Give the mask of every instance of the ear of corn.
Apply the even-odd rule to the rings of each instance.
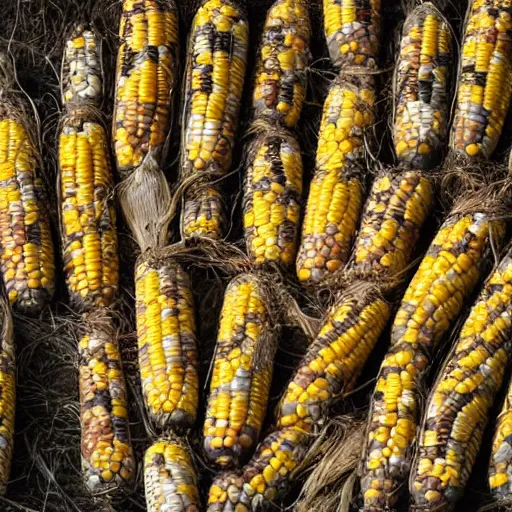
[[[132,480],[135,474],[135,463],[130,438],[128,414],[128,402],[119,347],[111,320],[102,313],[95,313],[94,316],[89,316],[84,319],[79,346],[79,383],[81,410],[81,434],[82,438],[81,449],[84,478],[87,486],[95,494],[102,494],[114,490]]]
[[[178,43],[178,23],[177,10],[173,0],[123,0],[123,9],[120,27],[120,36],[121,42],[118,52],[116,75],[115,109],[113,119],[113,137],[117,167],[123,177],[141,164],[149,154],[159,164],[163,161],[165,145],[170,124],[170,110],[173,93],[177,81]]]
[[[221,191],[221,187],[217,184],[200,184],[196,182],[192,190],[188,192],[186,201],[183,209],[182,226],[182,235],[185,239],[207,237],[205,238],[219,239],[226,229],[227,223],[224,201]]]
[[[512,470],[512,387],[510,382],[501,412],[498,416],[495,428],[489,467],[489,485],[494,497],[498,500],[509,500],[512,496],[511,476]]]
[[[14,440],[15,418],[16,387],[15,352],[12,317],[8,302],[3,297],[0,301],[0,356],[0,495],[5,494],[7,483],[9,479],[10,473]]]
[[[245,512],[267,509],[284,493],[290,484],[291,474],[299,465],[307,454],[308,436],[305,430],[298,427],[291,427],[282,429],[272,433],[261,442],[250,462],[239,472],[229,472],[220,474],[214,481],[209,490],[208,503],[208,512],[226,512],[230,511]]]
[[[6,290],[11,304],[23,312],[36,313],[40,311],[53,295],[55,284],[55,273],[54,252],[48,213],[45,206],[40,175],[40,157],[29,132],[29,120],[23,111],[12,104],[7,99],[0,106],[0,263]]]
[[[347,80],[338,80],[332,85],[323,107],[316,158],[316,170],[311,184],[302,231],[302,237],[297,259],[297,272],[300,282],[313,285],[317,284],[333,273],[341,269],[348,259],[351,246],[356,229],[362,204],[363,193],[361,181],[361,172],[364,162],[364,144],[365,130],[372,125],[374,118],[373,110],[375,99],[374,81],[372,76],[359,76],[355,75]]]
[[[487,158],[494,152],[500,136],[509,106],[512,90],[512,16],[507,2],[496,0],[474,0],[471,4],[464,35],[455,114],[452,127],[451,146],[457,153],[470,157],[480,156]]]
[[[199,512],[200,504],[196,472],[189,452],[180,442],[173,440],[158,440],[147,449],[144,459],[144,480],[147,510],[149,512],[165,512],[169,511],[182,512]]]
[[[429,396],[418,442],[418,453],[411,473],[410,490],[414,503],[423,510],[442,510],[452,508],[462,494],[467,483],[480,446],[489,411],[501,386],[506,367],[510,359],[510,340],[512,333],[512,256],[509,251],[486,283],[473,306]]]
[[[405,171],[398,173],[385,173],[377,177],[374,182],[362,216],[361,226],[355,242],[354,255],[354,269],[357,274],[389,277],[399,274],[408,266],[422,227],[430,211],[433,199],[433,183],[419,171]]]
[[[75,110],[63,119],[59,141],[59,173],[61,234],[66,280],[72,303],[82,309],[88,309],[94,306],[109,306],[113,301],[117,292],[119,277],[115,206],[113,202],[113,180],[111,171],[107,137],[103,126],[83,110]]]
[[[203,430],[205,451],[208,458],[220,466],[237,465],[250,454],[256,445],[265,415],[272,376],[272,366],[277,344],[269,316],[269,312],[264,289],[256,276],[252,274],[242,274],[229,284],[225,294],[221,315],[209,397]]]
[[[370,287],[369,291],[356,289],[343,295],[331,309],[324,324],[289,383],[277,409],[278,428],[302,424],[314,428],[324,422],[331,400],[337,395],[352,388],[366,361],[388,321],[390,314],[390,306]]]
[[[84,105],[99,106],[103,98],[103,85],[101,57],[97,34],[89,26],[79,25],[74,29],[65,46],[62,65],[61,82],[63,103],[68,106],[75,105]]]
[[[276,0],[267,13],[256,69],[256,81],[253,96],[254,114],[255,118],[264,118],[277,121],[280,125],[289,128],[294,128],[298,122],[306,94],[306,74],[310,59],[309,45],[311,30],[307,6],[305,0]]]
[[[139,356],[139,363],[144,397],[150,418],[161,430],[168,427],[181,428],[190,426],[196,418],[199,386],[197,368],[197,355],[193,298],[188,277],[182,268],[173,261],[159,261],[145,260],[137,266],[135,279],[136,293],[136,316]]]
[[[438,232],[421,263],[406,292],[394,321],[391,337],[391,346],[381,366],[371,406],[361,485],[366,511],[387,510],[395,505],[399,497],[399,490],[405,480],[411,463],[412,449],[421,410],[419,403],[423,375],[431,360],[433,351],[452,326],[479,279],[481,269],[490,247],[491,232],[498,242],[503,234],[503,226],[492,223],[487,215],[477,214],[450,216]]]
[[[432,4],[426,3],[419,6],[410,14],[405,23],[395,75],[396,107],[394,129],[395,150],[399,161],[408,163],[416,168],[430,169],[439,163],[447,132],[447,125],[449,114],[449,79],[452,63],[452,41],[449,24]]]
[[[213,182],[226,175],[231,166],[247,60],[248,36],[248,24],[240,8],[230,0],[205,0],[199,8],[193,21],[189,45],[185,87],[185,99],[183,124],[181,173],[183,179],[199,178],[191,183],[184,199],[182,222],[182,234],[185,239],[206,236],[217,239],[222,237],[222,205],[217,187]],[[195,212],[210,212],[212,217],[203,214],[200,222]],[[204,191],[199,194],[198,187]]]
[[[324,29],[331,60],[335,66],[344,68],[355,65],[375,68],[380,49],[379,41],[380,35],[380,14],[381,4],[380,0],[323,0]]]
[[[276,132],[256,139],[250,151],[244,193],[244,226],[247,249],[250,258],[255,265],[274,264],[289,266],[294,263],[296,254],[299,228],[302,193],[302,158],[299,145],[293,137]]]

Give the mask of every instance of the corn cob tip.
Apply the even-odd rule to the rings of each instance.
[[[380,0],[323,0],[323,14],[325,35],[331,60],[336,67],[345,68],[355,65],[364,66],[370,69],[376,68],[380,47],[380,15],[381,4]]]
[[[276,0],[268,10],[262,36],[256,67],[256,77],[253,98],[254,119],[266,119],[293,130],[299,119],[306,94],[307,78],[307,70],[311,57],[309,46],[311,30],[307,5],[305,0]]]
[[[197,477],[193,462],[188,449],[179,441],[172,439],[161,439],[152,444],[146,451],[144,458],[144,480],[147,511],[152,512],[178,511],[183,512],[200,512],[200,502],[197,484]]]
[[[65,44],[61,70],[61,92],[64,105],[84,105],[99,106],[103,98],[103,83],[100,41],[97,34],[89,25],[79,23],[72,31]]]

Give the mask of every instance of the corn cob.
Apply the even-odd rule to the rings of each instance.
[[[290,427],[272,433],[260,443],[255,454],[249,463],[239,473],[231,472],[221,473],[214,481],[209,490],[208,505],[208,512],[227,512],[231,511],[246,512],[269,508],[286,490],[290,483],[290,476],[306,456],[308,436],[305,431],[297,427]]]
[[[398,160],[409,164],[416,168],[430,169],[439,163],[447,131],[447,125],[449,114],[449,78],[452,61],[452,40],[450,26],[446,20],[432,4],[426,3],[419,6],[410,14],[405,23],[394,81],[396,96],[396,107],[394,129],[395,148]]]
[[[277,409],[277,418],[278,428],[287,427],[302,424],[310,428],[318,426],[324,421],[331,401],[335,396],[352,388],[366,361],[388,321],[390,314],[390,307],[370,286],[369,291],[357,288],[344,294],[331,309],[326,321],[315,339],[288,385]]]
[[[113,129],[113,137],[117,167],[123,177],[143,162],[148,154],[159,164],[163,162],[167,137],[170,124],[170,110],[173,93],[177,81],[178,45],[179,40],[177,11],[174,0],[123,0],[123,9],[120,27],[120,36],[121,42],[118,52],[116,72],[116,87]]]
[[[94,494],[103,494],[108,491],[112,491],[132,480],[135,474],[135,461],[131,445],[128,416],[128,402],[120,353],[114,328],[110,319],[101,312],[86,317],[81,327],[81,337],[79,343],[79,383],[81,408],[82,462],[83,472],[86,484]]]
[[[187,200],[183,211],[182,230],[183,228],[182,236],[186,239],[197,237],[203,237],[217,239],[226,230],[227,222],[225,212],[224,202],[219,184],[200,184],[196,181],[193,188],[187,194]]]
[[[218,182],[214,184],[214,177],[219,178],[226,174],[231,166],[247,60],[248,36],[248,24],[239,7],[229,0],[205,0],[197,12],[192,25],[186,74],[184,116],[182,138],[182,154],[181,171],[183,180],[197,177],[198,181],[191,184],[185,195],[182,218],[182,234],[183,238],[203,237],[222,238],[223,211]]]
[[[224,467],[237,464],[251,453],[257,442],[265,414],[272,376],[272,363],[277,345],[270,322],[264,287],[253,274],[241,274],[230,283],[225,293],[221,316],[206,415],[203,429],[204,439],[204,447],[207,457],[218,465]]]
[[[508,500],[512,497],[511,478],[512,459],[511,455],[512,451],[512,387],[510,383],[509,384],[506,397],[494,431],[494,436],[491,457],[489,467],[489,485],[494,497],[499,500]]]
[[[418,419],[421,414],[420,397],[422,377],[430,362],[433,352],[454,322],[479,279],[482,265],[490,248],[491,232],[498,241],[503,234],[503,226],[492,223],[487,215],[476,213],[449,217],[438,232],[407,289],[394,321],[391,336],[391,346],[381,366],[371,406],[366,447],[363,457],[363,472],[361,482],[365,511],[384,511],[395,505],[410,466]]]
[[[185,447],[179,442],[172,440],[159,440],[150,446],[145,453],[144,462],[144,478],[147,512],[164,512],[168,511],[181,512],[199,512],[200,506],[196,472],[190,455]]]
[[[317,284],[333,273],[341,269],[347,261],[359,218],[363,194],[360,176],[364,157],[364,131],[372,125],[375,97],[373,77],[355,75],[346,80],[337,80],[331,88],[324,104],[316,158],[316,170],[311,184],[302,231],[302,237],[297,259],[297,273],[300,281],[309,284]]]
[[[193,298],[188,277],[182,268],[173,261],[159,261],[148,259],[137,265],[135,280],[136,292],[136,318],[138,339],[139,363],[144,397],[151,420],[161,429],[168,427],[189,427],[194,421],[197,413],[198,393],[197,353],[196,348],[194,307]]]
[[[433,187],[430,180],[417,171],[405,171],[398,173],[385,173],[377,177],[374,182],[362,216],[361,226],[355,242],[354,255],[354,272],[359,275],[386,277],[396,276],[408,266],[422,227],[429,213],[433,198]]]
[[[309,45],[311,30],[307,6],[305,0],[276,0],[267,13],[256,69],[256,81],[253,96],[254,115],[255,119],[264,118],[277,121],[280,125],[293,129],[298,122],[306,94],[306,73],[310,60]]]
[[[323,0],[323,10],[325,34],[331,60],[335,66],[344,68],[356,65],[375,69],[379,52],[380,28],[380,0]]]
[[[487,158],[493,153],[499,140],[510,101],[512,89],[512,17],[508,3],[500,0],[474,0],[471,4],[463,41],[461,66],[458,81],[458,93],[451,137],[451,146],[456,153],[472,157],[480,156]]]
[[[6,98],[0,104],[0,261],[4,282],[10,302],[21,311],[34,314],[40,311],[53,295],[55,284],[55,273],[54,252],[48,215],[43,198],[42,182],[40,176],[40,156],[29,131],[29,121],[23,110]]]
[[[0,351],[0,495],[5,494],[7,483],[9,479],[14,440],[15,416],[16,388],[15,352],[14,341],[12,317],[8,302],[2,298],[0,305],[0,332],[1,338]]]
[[[83,25],[77,25],[66,42],[63,59],[61,78],[63,104],[68,105],[89,105],[98,107],[101,103],[103,98],[103,83],[100,47],[97,34],[90,27]]]
[[[83,310],[95,306],[107,306],[111,304],[117,291],[119,276],[115,207],[112,200],[113,192],[113,181],[106,133],[91,107],[101,101],[102,81],[100,60],[95,33],[79,25],[67,42],[63,62],[63,98],[69,113],[62,120],[59,139],[59,173],[61,232],[66,279],[72,302]]]
[[[287,266],[293,264],[296,255],[302,193],[302,159],[299,145],[293,137],[276,132],[256,139],[250,153],[244,192],[244,226],[247,251],[251,260],[257,265],[275,263]]]
[[[510,337],[512,333],[512,252],[509,251],[489,278],[472,308],[427,400],[426,411],[418,441],[418,453],[411,473],[410,490],[414,503],[423,510],[447,510],[452,508],[463,492],[479,450],[489,411],[501,386],[505,370],[510,358]]]

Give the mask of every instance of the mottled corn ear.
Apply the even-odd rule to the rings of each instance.
[[[450,353],[445,362],[428,398],[417,446],[417,453],[411,473],[410,491],[414,504],[424,510],[447,510],[452,508],[463,493],[480,447],[489,412],[500,389],[506,368],[510,360],[510,342],[512,330],[512,257],[509,251],[487,281],[474,304]]]
[[[302,198],[302,176],[303,172],[301,150],[295,138],[282,132],[278,132],[259,137],[254,141],[249,153],[244,192],[243,208],[244,212],[244,231],[248,254],[253,263],[257,265],[274,264],[288,266],[294,263],[296,256]]]
[[[44,199],[40,174],[41,159],[30,132],[30,120],[23,110],[5,98],[0,105],[0,264],[6,290],[11,304],[22,312],[36,314],[49,302],[53,294],[55,285],[55,274],[54,251],[49,221],[49,217]]]
[[[364,165],[365,143],[365,131],[372,126],[374,119],[375,90],[373,77],[369,75],[353,75],[348,78],[336,80],[331,87],[324,104],[317,148],[315,173],[311,183],[302,230],[302,236],[296,264],[298,277],[301,282],[310,285],[317,285],[341,268],[347,262],[358,222],[363,199],[363,191],[361,177]]]
[[[86,486],[95,494],[102,495],[107,492],[112,492],[131,481],[135,474],[135,463],[130,438],[128,414],[128,401],[118,341],[111,319],[101,311],[85,316],[80,327],[81,335],[79,342],[79,377],[82,467]]]
[[[314,430],[325,421],[332,399],[336,396],[351,389],[364,366],[368,357],[387,323],[391,312],[389,304],[379,297],[373,289],[356,288],[340,297],[330,310],[324,323],[316,338],[309,348],[287,387],[277,409],[277,423],[279,428],[298,425]]]
[[[512,389],[511,382],[509,382],[506,396],[494,430],[494,435],[488,475],[489,479],[489,486],[494,498],[500,501],[507,501],[511,499],[512,495]]]
[[[222,473],[216,477],[209,490],[208,501],[208,512],[226,512],[230,511],[245,512],[269,509],[285,493],[291,482],[291,474],[303,460],[307,452],[309,435],[299,427],[291,427],[276,431],[267,436],[259,445],[256,452],[249,463],[240,472],[230,472]]]
[[[222,308],[206,415],[203,429],[205,453],[208,459],[222,467],[237,465],[252,452],[257,442],[265,415],[272,376],[273,361],[277,345],[277,339],[270,321],[266,292],[258,277],[253,274],[243,274],[233,280],[227,287]]]
[[[14,441],[15,417],[16,387],[15,348],[14,343],[13,324],[9,304],[5,298],[0,298],[0,345],[0,495],[5,494],[7,483],[9,479]]]
[[[178,48],[179,39],[177,10],[174,0],[123,0],[123,8],[119,31],[121,43],[118,52],[116,74],[116,87],[113,123],[113,137],[117,167],[122,177],[126,176],[143,162],[148,154],[159,164],[163,162],[166,142],[170,125],[170,112],[174,88],[177,82]]]
[[[231,167],[235,139],[238,126],[240,105],[246,69],[249,30],[247,21],[239,6],[230,0],[205,0],[199,8],[192,24],[188,53],[185,86],[185,99],[183,119],[181,173],[183,179],[198,178],[190,184],[184,199],[181,230],[183,238],[206,237],[218,239],[223,237],[223,210],[218,180],[227,174]]]
[[[226,230],[228,223],[226,217],[225,204],[219,184],[199,183],[198,180],[187,194],[187,198],[182,211],[182,235],[184,239],[199,238],[206,238],[219,239]]]
[[[172,439],[166,440],[162,439],[155,442],[146,450],[144,458],[144,481],[147,512],[165,512],[169,511],[184,512],[199,512],[200,504],[196,473],[191,456],[188,450],[182,443]]]
[[[65,106],[82,105],[88,104],[96,107],[101,104],[103,97],[103,84],[101,54],[101,49],[97,34],[87,25],[78,25],[73,30],[65,45],[62,64],[61,77],[62,98]]]
[[[394,125],[394,133],[395,150],[399,161],[407,163],[415,168],[430,169],[440,162],[446,140],[450,101],[450,76],[453,58],[451,29],[448,23],[439,11],[429,2],[417,7],[408,17],[404,25],[398,60],[395,72],[394,83],[396,101]]]
[[[298,122],[306,94],[307,72],[311,56],[309,46],[311,30],[306,0],[276,0],[268,12],[263,30],[256,68],[255,86],[253,95],[254,117],[258,119],[264,118],[277,121],[280,125],[289,128],[294,128]]]
[[[196,334],[193,298],[188,277],[184,270],[173,260],[144,260],[137,265],[135,278],[136,296],[136,316],[140,371],[144,399],[150,418],[158,428],[162,429],[170,427],[181,428],[189,427],[196,419],[199,386],[197,368]]]
[[[62,246],[66,280],[72,303],[80,309],[89,309],[95,306],[108,306],[113,302],[118,288],[119,274],[115,206],[113,200],[113,180],[110,165],[109,147],[105,130],[102,124],[85,110],[75,110],[62,120],[59,139],[59,191]]]
[[[452,126],[451,145],[454,152],[470,157],[478,157],[489,158],[494,151],[498,142],[509,106],[512,90],[512,16],[508,3],[500,0],[475,0],[470,5],[462,47],[455,115]]]
[[[388,278],[397,276],[406,269],[411,262],[411,257],[423,226],[432,206],[433,194],[433,186],[431,180],[418,171],[404,171],[397,173],[384,172],[376,178],[372,186],[369,197],[363,210],[361,225],[355,243],[353,255],[353,270],[359,277],[370,276]]]
[[[367,438],[363,459],[361,486],[366,511],[388,510],[396,505],[411,464],[418,422],[421,415],[421,394],[423,387],[423,376],[432,359],[434,351],[457,319],[465,302],[472,292],[481,275],[482,266],[486,261],[489,250],[491,233],[496,237],[495,242],[499,242],[503,235],[503,226],[490,221],[489,215],[477,214],[453,215],[447,219],[436,235],[406,291],[392,327],[391,346],[380,368],[370,410]]]
[[[380,50],[380,14],[381,4],[380,0],[323,0],[323,11],[325,35],[331,59],[335,66],[345,68],[351,66],[364,66],[371,69],[375,68]]]

